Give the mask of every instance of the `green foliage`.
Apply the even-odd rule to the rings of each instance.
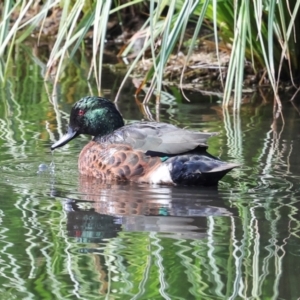
[[[107,25],[111,15],[116,14],[122,23],[121,12],[129,8],[148,6],[149,17],[136,35],[132,37],[122,55],[127,56],[133,48],[138,39],[144,39],[142,48],[133,61],[124,80],[128,78],[142,57],[147,57],[146,51],[150,50],[153,65],[146,75],[140,88],[143,88],[146,82],[151,81],[145,101],[149,100],[151,95],[155,92],[159,99],[161,93],[165,67],[170,55],[178,52],[181,48],[187,27],[189,22],[195,22],[196,26],[186,58],[186,64],[183,68],[180,82],[183,82],[184,72],[194,49],[200,37],[205,40],[199,33],[204,24],[214,32],[215,52],[219,62],[219,69],[221,81],[225,77],[224,90],[224,105],[228,105],[234,90],[234,106],[235,110],[240,110],[243,88],[245,63],[250,64],[255,75],[265,84],[271,84],[280,109],[280,101],[278,95],[279,84],[281,80],[288,80],[292,82],[295,77],[299,76],[299,48],[296,43],[299,39],[299,18],[298,13],[300,2],[295,0],[291,1],[262,0],[258,1],[241,0],[237,1],[217,0],[201,0],[185,1],[181,0],[119,1],[66,0],[62,1],[46,0],[36,14],[29,13],[38,6],[39,1],[17,1],[7,0],[2,6],[2,21],[0,25],[0,55],[2,62],[2,67],[0,71],[0,78],[4,80],[13,46],[22,42],[38,29],[42,32],[45,19],[49,11],[61,5],[62,9],[57,36],[48,60],[46,78],[53,68],[57,66],[55,84],[59,79],[65,66],[78,50],[82,49],[88,31],[92,28],[92,58],[88,78],[95,77],[99,94],[102,79],[103,57]],[[232,53],[226,72],[221,68],[220,49],[220,44]],[[12,22],[13,14],[19,15]],[[28,13],[31,17],[24,18]]]

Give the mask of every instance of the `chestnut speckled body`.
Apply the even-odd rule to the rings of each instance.
[[[79,157],[79,170],[81,174],[98,178],[105,180],[122,180],[141,181],[143,182],[148,181],[147,175],[157,168],[161,163],[160,157],[155,157],[147,156],[142,150],[133,150],[129,145],[115,144],[100,144],[94,141],[90,141],[82,150]]]
[[[206,152],[207,147],[206,140],[217,133],[202,133],[182,129],[170,124],[153,122],[139,122],[128,125],[124,125],[123,119],[113,103],[106,99],[99,97],[85,97],[75,103],[72,109],[67,133],[51,147],[52,150],[62,146],[82,133],[95,136],[82,150],[78,160],[79,171],[82,175],[95,177],[104,180],[124,180],[161,184],[208,185],[217,185],[219,180],[228,172],[239,165],[232,163],[223,162]]]

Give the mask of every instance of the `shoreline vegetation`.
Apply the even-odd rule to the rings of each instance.
[[[239,110],[245,94],[265,89],[273,91],[277,114],[281,109],[280,92],[298,93],[300,50],[296,43],[300,40],[299,17],[299,1],[236,1],[233,7],[233,1],[114,1],[79,0],[67,1],[44,0],[16,1],[8,0],[0,5],[1,20],[0,25],[0,80],[5,81],[9,65],[14,58],[12,54],[24,43],[32,44],[34,49],[40,49],[32,53],[46,64],[45,80],[53,77],[54,84],[58,82],[70,60],[75,58],[78,52],[88,53],[90,63],[87,79],[95,79],[100,93],[103,66],[107,55],[113,61],[121,61],[125,70],[124,81],[130,76],[135,78],[136,93],[146,89],[145,104],[149,101],[151,95],[155,94],[158,102],[163,86],[176,86],[183,90],[198,91],[212,95],[216,94],[223,98],[223,105]]]

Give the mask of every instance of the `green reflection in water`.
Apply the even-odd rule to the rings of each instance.
[[[51,156],[49,146],[64,130],[71,104],[84,95],[91,93],[84,77],[84,58],[77,57],[81,70],[71,65],[65,72],[65,78],[55,90],[56,98],[49,101],[48,92],[54,90],[50,83],[44,84],[40,78],[41,67],[33,63],[30,56],[24,52],[16,66],[11,68],[9,76],[0,93],[0,204],[0,293],[7,299],[102,299],[264,299],[271,298],[296,299],[299,295],[299,231],[299,173],[299,116],[288,103],[284,110],[286,124],[282,131],[280,121],[276,132],[269,129],[273,121],[271,107],[256,98],[243,106],[240,115],[235,115],[229,110],[222,110],[215,99],[209,100],[195,94],[191,104],[176,100],[162,103],[159,119],[198,130],[219,131],[220,135],[210,140],[210,151],[223,159],[243,163],[242,167],[229,174],[215,191],[181,187],[160,187],[129,184],[114,185],[82,182],[77,173],[77,155],[88,138],[81,138]],[[140,120],[144,116],[133,100],[133,91],[130,83],[121,96],[119,107],[126,120]],[[104,95],[113,99],[110,85],[118,86],[116,76],[107,72],[107,81],[104,85]],[[155,107],[150,105],[149,110],[157,119]],[[37,173],[42,163],[49,168]],[[55,170],[50,165],[53,159],[55,164]]]

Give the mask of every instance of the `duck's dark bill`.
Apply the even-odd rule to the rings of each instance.
[[[71,140],[75,138],[78,134],[78,132],[74,130],[70,127],[69,126],[67,133],[58,141],[51,146],[51,150],[53,150],[64,145],[70,141]]]

